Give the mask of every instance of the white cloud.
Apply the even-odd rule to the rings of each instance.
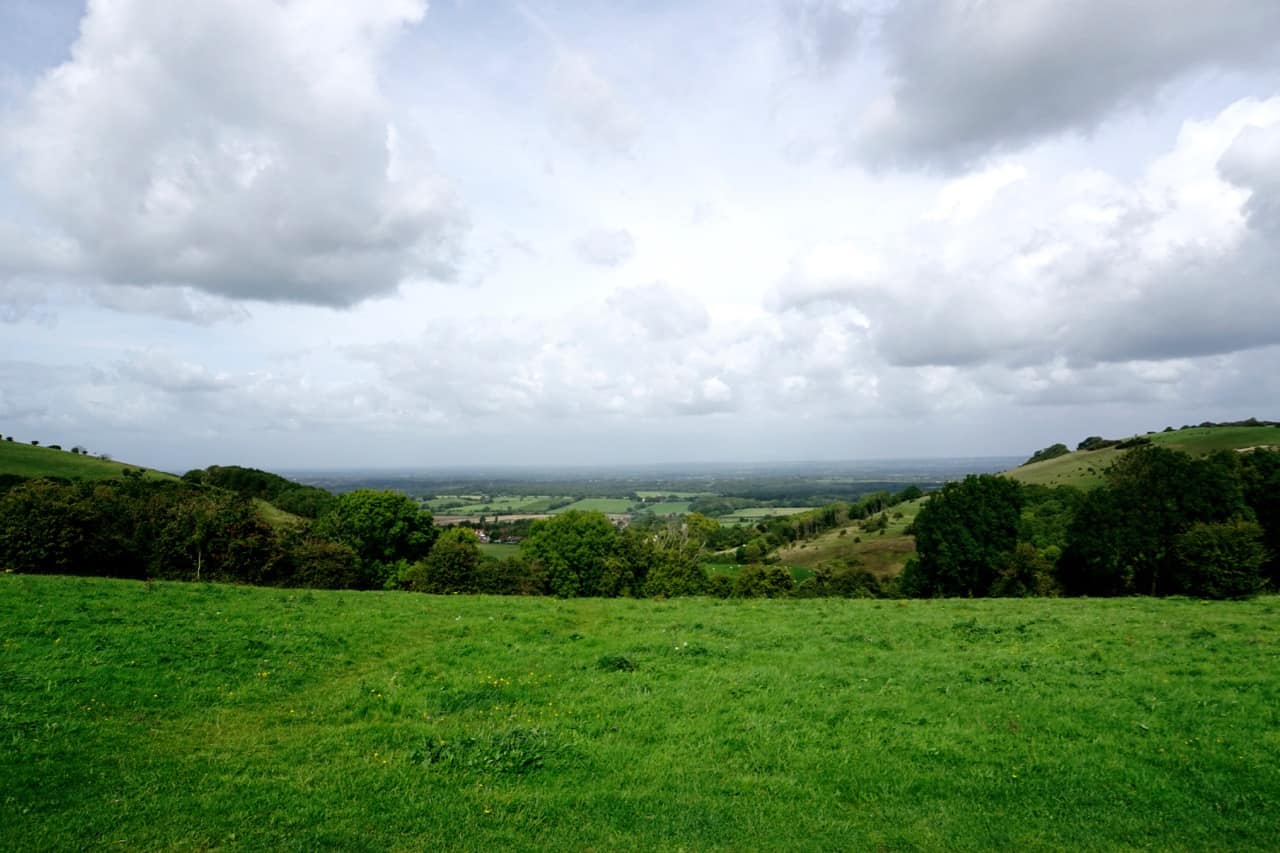
[[[571,140],[588,148],[613,154],[628,154],[639,137],[641,128],[638,116],[619,95],[612,84],[598,72],[595,66],[586,55],[562,49],[550,75],[549,88],[556,125]]]
[[[379,55],[399,31],[421,20],[426,5],[418,0],[265,4],[234,0],[159,5],[138,0],[91,1],[70,60],[43,75],[3,139],[19,184],[47,227],[24,222],[37,239],[65,244],[61,263],[30,261],[26,271],[131,285],[188,287],[233,298],[340,305],[391,292],[408,276],[456,277],[464,218],[433,167],[424,141],[397,129],[380,85]]]
[[[635,252],[635,241],[627,229],[600,229],[592,230],[581,235],[574,241],[573,248],[584,262],[605,267],[616,267],[626,262]]]

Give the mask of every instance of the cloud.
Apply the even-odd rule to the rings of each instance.
[[[849,60],[856,51],[864,17],[857,4],[848,0],[785,0],[780,4],[783,23],[782,31],[788,53],[805,67],[820,73],[827,73]]]
[[[144,314],[197,325],[212,325],[218,323],[244,321],[250,314],[243,305],[228,298],[209,294],[187,287],[144,287],[124,285],[99,285],[89,288],[89,294],[93,301],[100,306],[125,313]]]
[[[1118,110],[1144,103],[1171,82],[1203,68],[1249,68],[1280,60],[1280,6],[1270,0],[1229,0],[1208,4],[1194,0],[1078,0],[1069,4],[1050,0],[901,0],[881,21],[890,90],[865,112],[852,146],[856,157],[875,165],[963,167],[1067,131],[1089,133]]]
[[[709,316],[705,307],[695,296],[675,289],[663,283],[656,283],[644,286],[618,289],[609,297],[608,304],[618,317],[636,324],[651,338],[657,340],[667,340],[696,337],[709,327]]]
[[[890,364],[910,367],[1000,364],[1015,368],[1065,361],[1072,365],[1153,361],[1231,353],[1280,343],[1280,290],[1274,285],[1274,270],[1280,267],[1280,180],[1280,97],[1268,101],[1242,100],[1206,122],[1186,122],[1173,149],[1151,161],[1139,177],[1129,183],[1095,170],[1044,178],[1001,167],[967,176],[943,187],[933,212],[872,254],[855,244],[819,244],[795,261],[766,304],[773,310],[820,316],[836,307],[857,310],[879,355]],[[988,203],[998,187],[1001,204]]]
[[[585,54],[561,48],[551,72],[549,86],[552,107],[557,129],[571,141],[586,148],[615,155],[629,153],[639,137],[641,128],[638,116],[618,94],[612,84],[601,74]]]
[[[344,306],[394,291],[405,277],[456,278],[466,218],[433,167],[425,141],[394,122],[379,80],[379,57],[390,40],[425,14],[422,0],[264,4],[232,0],[158,6],[138,0],[90,3],[70,60],[42,76],[3,139],[20,189],[31,206],[23,220],[34,234],[67,247],[61,264],[30,262],[27,272],[137,286],[190,288],[228,298]],[[47,234],[30,222],[48,222]]]
[[[573,248],[582,260],[587,263],[607,267],[616,267],[626,262],[634,254],[635,244],[631,234],[625,229],[595,229],[579,236],[573,243]]]

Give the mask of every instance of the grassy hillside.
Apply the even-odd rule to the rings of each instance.
[[[24,477],[60,477],[69,479],[96,480],[119,478],[123,469],[140,467],[112,460],[104,460],[89,456],[16,442],[0,441],[0,474],[12,474]],[[144,468],[147,477],[173,479],[175,475]]]
[[[0,846],[16,849],[207,849],[927,849],[1274,850],[1280,803],[1280,600],[1210,603],[1174,599],[939,601],[548,600],[306,591],[0,575]]]
[[[858,565],[882,578],[897,575],[910,557],[915,554],[914,538],[903,533],[919,512],[924,500],[903,502],[889,510],[890,524],[883,534],[863,530],[860,522],[853,522],[844,527],[827,531],[813,539],[797,543],[778,552],[780,562],[785,565],[812,568],[824,563],[845,562]]]
[[[1069,485],[1088,489],[1102,484],[1104,470],[1124,451],[1113,448],[1091,451],[1077,451],[1045,461],[1021,466],[1006,472],[1007,476],[1025,483],[1054,486]],[[1249,427],[1197,427],[1168,432],[1154,433],[1147,436],[1153,444],[1200,456],[1219,450],[1237,450],[1251,447],[1280,445],[1280,427],[1253,426]]]

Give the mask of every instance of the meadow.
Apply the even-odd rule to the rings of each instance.
[[[0,445],[0,473],[23,477],[56,477],[92,481],[119,479],[125,469],[134,468],[144,470],[144,476],[150,479],[176,479],[174,475],[93,456],[78,454],[65,450],[37,446],[15,441],[2,441]]]
[[[299,849],[763,849],[1274,850],[1280,827],[1280,599],[1211,603],[1184,599],[878,600],[569,600],[289,590],[0,574],[0,847],[25,850],[93,847]]]

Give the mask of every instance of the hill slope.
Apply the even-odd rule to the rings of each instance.
[[[76,454],[66,451],[16,442],[2,441],[0,445],[0,474],[10,474],[28,478],[55,477],[90,481],[121,478],[124,468],[142,469],[147,477],[161,479],[176,479],[175,475],[113,460],[106,460],[91,456]]]
[[[1104,479],[1103,471],[1126,451],[1111,447],[1098,450],[1078,451],[1044,461],[1025,465],[1006,471],[1005,475],[1024,483],[1053,486],[1067,485],[1087,489],[1101,485]],[[1241,450],[1254,447],[1280,445],[1280,426],[1221,426],[1217,427],[1193,427],[1174,431],[1148,434],[1146,438],[1154,445],[1182,451],[1195,456],[1202,456],[1220,450]]]

